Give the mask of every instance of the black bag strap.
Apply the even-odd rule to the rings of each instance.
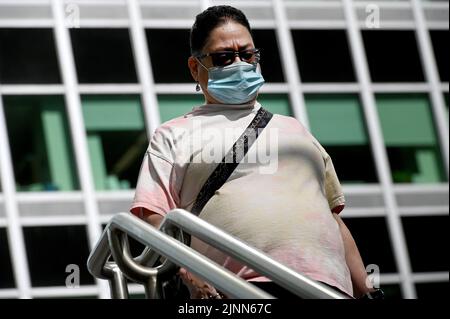
[[[267,125],[273,116],[273,114],[261,107],[246,129],[223,158],[222,160],[211,174],[201,189],[191,210],[193,214],[198,215],[209,200],[214,195],[215,191],[221,187],[231,175],[240,162],[245,156],[247,152],[262,131]]]

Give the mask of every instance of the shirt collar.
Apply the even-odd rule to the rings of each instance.
[[[253,102],[246,104],[233,105],[229,104],[204,104],[199,106],[193,107],[191,112],[187,113],[189,114],[193,114],[197,115],[202,114],[213,112],[227,111],[240,110],[240,111],[245,110],[256,110],[260,108],[258,107],[261,107],[260,103],[255,100]]]

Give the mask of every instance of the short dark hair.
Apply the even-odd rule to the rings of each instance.
[[[242,25],[252,34],[250,25],[245,15],[242,11],[231,6],[223,5],[213,6],[208,8],[196,16],[196,19],[190,31],[190,44],[191,54],[195,55],[199,54],[207,41],[211,31],[217,27],[230,21],[233,21]]]

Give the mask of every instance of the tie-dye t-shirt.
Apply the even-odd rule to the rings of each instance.
[[[200,212],[199,217],[263,251],[278,261],[312,279],[324,282],[352,295],[351,277],[346,263],[343,240],[337,223],[331,212],[339,213],[344,207],[345,199],[330,157],[318,142],[295,118],[275,114],[224,185],[218,189]],[[261,105],[256,102],[248,105],[220,105],[208,104],[196,107],[191,112],[163,124],[155,130],[144,158],[138,180],[131,212],[139,216],[143,208],[162,215],[175,208],[191,209],[201,188],[215,168],[252,120]],[[210,246],[193,238],[191,244],[193,248],[247,280],[263,281],[269,280]]]

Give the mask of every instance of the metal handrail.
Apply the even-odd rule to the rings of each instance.
[[[349,297],[304,276],[276,261],[264,253],[247,245],[238,239],[188,212],[181,209],[174,209],[166,215],[161,224],[159,230],[128,213],[121,213],[113,217],[90,256],[88,262],[88,269],[95,277],[111,280],[111,272],[106,273],[104,267],[109,257],[110,252],[107,237],[119,231],[126,233],[151,248],[145,250],[142,255],[134,259],[130,258],[124,246],[119,245],[120,240],[111,240],[116,244],[111,247],[113,252],[116,251],[114,258],[118,260],[122,270],[130,278],[130,263],[155,261],[159,255],[164,256],[168,259],[161,266],[161,271],[166,270],[173,266],[172,262],[183,267],[209,282],[217,288],[231,297],[240,298],[255,298],[255,289],[260,295],[261,290],[237,277],[200,254],[166,234],[166,232],[172,235],[179,233],[180,229],[218,249],[253,269],[260,274],[267,277],[302,298],[329,299],[348,299]],[[240,293],[242,288],[235,289],[239,286],[249,288],[248,293]],[[134,272],[138,271],[140,267],[134,267]],[[230,279],[230,273],[234,279]],[[265,298],[271,295],[266,294]]]
[[[182,209],[174,209],[166,215],[160,227],[164,231],[173,231],[173,228],[179,228],[193,236],[222,251],[251,268],[261,275],[266,276],[278,284],[295,294],[306,299],[350,299],[347,295],[338,292],[330,287],[308,278],[275,260],[266,254],[246,244],[237,238],[231,235],[190,213]]]
[[[114,253],[114,260],[118,257],[121,261],[122,265],[121,269],[125,275],[130,273],[129,263],[137,262],[132,258],[125,263],[123,261],[119,249],[123,251],[123,247],[119,243],[121,238],[114,238],[122,233],[127,234],[143,244],[149,247],[158,254],[167,258],[167,267],[171,266],[170,261],[184,268],[210,283],[218,289],[233,298],[251,299],[272,298],[274,297],[235,275],[194,250],[175,239],[136,217],[128,213],[119,213],[111,219],[88,259],[88,269],[92,275],[98,278],[109,280],[111,285],[114,278],[111,277],[112,271],[107,270],[111,265],[108,261],[110,254]],[[127,296],[127,292],[121,291],[119,293],[112,291],[112,296],[115,297]],[[135,267],[131,272],[139,273],[143,269],[139,267]],[[154,292],[149,292],[145,285],[147,297],[155,296]],[[155,278],[149,275],[149,281]],[[153,275],[158,274],[156,270]]]

